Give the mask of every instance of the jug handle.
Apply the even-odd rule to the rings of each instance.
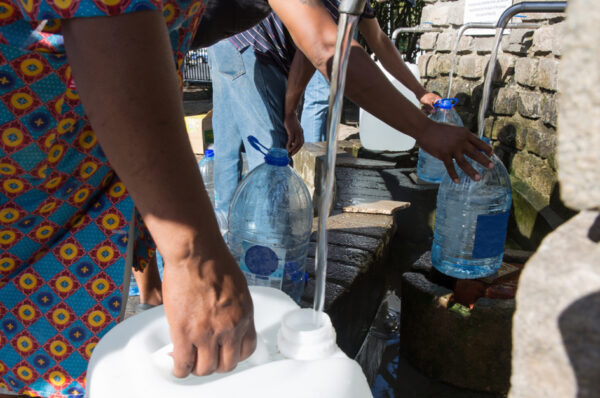
[[[255,136],[250,135],[249,137],[248,135],[248,140],[252,147],[261,153],[266,156],[268,153],[269,148],[268,148],[261,143],[259,141]]]

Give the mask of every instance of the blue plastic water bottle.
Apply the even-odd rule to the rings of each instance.
[[[207,149],[205,152],[203,157],[198,164],[206,190],[208,194],[214,209],[215,203],[214,176],[214,151],[211,149]]]
[[[305,266],[313,218],[312,202],[309,191],[302,179],[289,165],[289,159],[286,149],[272,148],[265,152],[261,148],[267,149],[253,137],[249,140],[255,148],[265,154],[265,163],[255,168],[239,184],[232,199],[229,214],[228,243],[234,257],[239,263],[249,285],[269,286],[281,289],[298,302],[304,289],[305,273]]]
[[[512,192],[508,172],[498,157],[494,155],[491,159],[495,167],[490,170],[469,158],[470,163],[482,177],[480,181],[473,181],[455,164],[460,180],[457,185],[445,172],[438,192],[434,240],[432,248],[432,262],[435,268],[444,274],[463,279],[480,278],[496,273],[502,261],[512,197]]]
[[[432,183],[440,183],[444,174],[446,174],[446,170],[443,162],[428,153],[422,149],[419,150],[417,169],[417,175],[421,180]],[[453,107],[458,103],[458,99],[454,98],[446,98],[437,101],[434,105],[436,110],[434,114],[430,115],[431,119],[437,122],[449,124],[463,127],[463,123],[460,117]]]

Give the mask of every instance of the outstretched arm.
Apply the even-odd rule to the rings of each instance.
[[[491,147],[463,128],[438,124],[430,120],[395,89],[358,43],[354,41],[352,47],[347,75],[346,95],[361,107],[396,129],[403,131],[415,138],[421,147],[444,162],[451,177],[458,182],[458,177],[451,160],[455,158],[457,163],[471,178],[481,178],[466,160],[465,155],[489,167],[491,163],[480,150],[491,155]],[[335,46],[337,27],[320,0],[269,0],[270,5],[286,26],[296,44],[318,70],[326,76],[330,76]]]
[[[401,54],[397,49],[389,37],[382,31],[376,18],[364,18],[358,26],[361,33],[366,40],[370,48],[377,56],[384,68],[393,76],[405,86],[414,93],[417,98],[428,112],[434,112],[434,102],[441,99],[438,95],[428,92],[419,82],[408,68],[402,58]]]
[[[168,34],[162,14],[157,11],[143,11],[119,16],[64,20],[63,30],[65,45],[75,81],[90,122],[109,161],[128,189],[165,260],[163,298],[174,348],[174,375],[183,377],[192,372],[199,375],[230,370],[254,350],[256,338],[253,320],[253,307],[245,279],[222,239],[186,133],[182,103]]]
[[[316,69],[301,51],[297,50],[292,61],[288,77],[285,99],[284,114],[284,123],[288,136],[288,150],[293,155],[300,149],[304,142],[303,131],[297,116],[297,109],[304,90],[315,72]]]

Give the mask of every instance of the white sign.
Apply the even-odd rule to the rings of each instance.
[[[492,23],[496,23],[504,10],[512,5],[512,0],[465,0],[464,15],[464,23],[475,22]],[[495,30],[491,29],[470,29],[464,34],[471,35],[494,35]]]

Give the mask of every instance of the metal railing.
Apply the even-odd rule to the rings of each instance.
[[[211,83],[211,78],[208,63],[207,51],[204,47],[200,49],[192,50],[186,54],[182,67],[183,69],[183,78],[184,82],[199,83]]]

